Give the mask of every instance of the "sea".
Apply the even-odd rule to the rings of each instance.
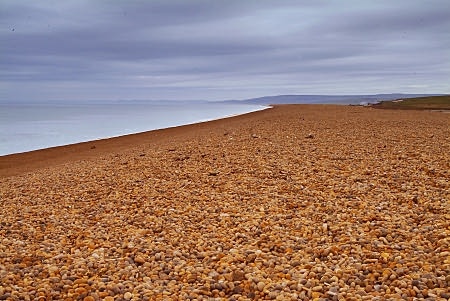
[[[199,101],[187,102],[175,101],[153,102],[131,101],[91,102],[75,103],[57,102],[35,103],[0,103],[0,156],[77,143],[172,127],[218,119],[266,109],[265,105]]]

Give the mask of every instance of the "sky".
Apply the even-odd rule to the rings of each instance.
[[[91,100],[216,100],[242,99],[279,94],[317,94],[326,95],[394,93],[437,93],[450,94],[450,0],[376,0],[317,1],[212,0],[123,0],[0,0],[0,101],[21,101],[58,100],[62,101]]]

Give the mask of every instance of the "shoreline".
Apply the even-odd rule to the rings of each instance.
[[[169,102],[165,105],[159,104],[105,104],[101,105],[77,104],[52,105],[44,104],[29,105],[29,104],[3,107],[5,116],[0,125],[4,130],[0,135],[0,156],[28,152],[48,148],[117,137],[155,130],[203,122],[265,109],[268,106],[240,104],[196,103],[189,105],[185,103],[179,104]]]
[[[2,168],[0,180],[0,299],[112,301],[145,300],[352,300],[449,299],[450,247],[450,182],[450,115],[435,112],[379,110],[373,108],[325,105],[282,105],[271,109],[209,122],[36,152],[10,158],[10,171],[16,175],[6,176]]]
[[[172,135],[179,135],[190,130],[189,127],[194,127],[204,128],[201,125],[243,116],[260,112],[275,108],[270,105],[257,110],[245,113],[226,116],[219,118],[170,127],[123,135],[69,144],[10,154],[0,156],[0,178],[16,175],[34,170],[68,162],[74,160],[86,160],[94,157],[108,154],[115,151],[123,150],[134,144],[138,144],[140,139],[159,139],[164,140],[171,137],[161,137],[165,134]]]

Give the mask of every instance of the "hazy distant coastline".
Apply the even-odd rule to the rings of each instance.
[[[440,96],[446,94],[417,94],[395,93],[384,93],[386,94],[335,95],[308,94],[276,95],[265,96],[245,99],[238,99],[218,100],[214,101],[203,99],[178,100],[168,99],[128,99],[106,100],[79,100],[75,101],[55,100],[40,100],[36,101],[24,100],[19,100],[11,101],[6,99],[0,100],[0,104],[53,104],[57,105],[74,104],[125,104],[152,104],[157,105],[180,104],[185,105],[194,104],[217,103],[252,104],[262,105],[281,104],[350,104],[373,103],[398,99],[403,98],[410,98],[430,96]]]
[[[378,94],[356,95],[286,95],[266,96],[242,100],[231,100],[225,102],[236,103],[242,103],[266,105],[275,104],[344,104],[353,105],[374,103],[402,98],[411,98],[429,96],[439,96],[443,94],[413,94],[393,93],[391,94]]]

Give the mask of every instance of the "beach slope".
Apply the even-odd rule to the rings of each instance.
[[[27,300],[313,300],[371,300],[427,298],[442,300],[449,298],[450,266],[450,114],[422,111],[379,110],[365,107],[321,105],[280,105],[272,109],[205,123],[22,154],[0,157],[0,300]]]

